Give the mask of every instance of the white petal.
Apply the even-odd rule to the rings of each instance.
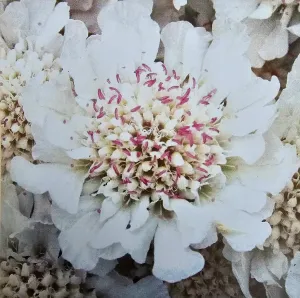
[[[99,215],[96,211],[92,213],[88,213],[81,218],[73,224],[71,228],[62,232],[59,237],[59,243],[63,253],[62,254],[65,259],[71,262],[74,268],[78,269],[91,270],[97,265],[99,257],[99,251],[93,248],[88,245],[89,241],[95,236],[96,231],[100,228],[99,219]]]
[[[275,104],[262,107],[258,105],[253,105],[235,114],[235,117],[228,119],[223,119],[220,125],[220,130],[227,132],[235,136],[244,136],[251,133],[256,132],[264,133],[269,129],[272,123],[276,116],[277,108]]]
[[[100,249],[108,247],[113,244],[118,243],[119,243],[122,238],[122,234],[123,234],[130,220],[130,212],[127,210],[119,210],[116,214],[107,220],[103,225],[97,232],[91,240],[90,245],[95,248],[100,248]],[[114,231],[113,233],[111,232]]]
[[[101,207],[100,220],[102,222],[104,222],[113,216],[119,211],[120,207],[113,202],[110,198],[106,198],[103,202]]]
[[[169,71],[176,70],[177,74],[182,72],[181,66],[183,62],[183,58],[184,48],[187,32],[194,29],[192,25],[189,22],[181,21],[179,22],[174,22],[170,23],[164,27],[161,33],[161,39],[165,47],[164,62],[166,66]]]
[[[154,244],[154,261],[153,274],[158,278],[170,282],[176,282],[193,275],[202,270],[204,263],[203,257],[198,253],[193,251],[188,247],[184,247],[181,241],[181,235],[174,221],[160,221],[155,235]]]
[[[288,30],[285,28],[280,25],[282,24],[278,24],[273,31],[269,34],[265,40],[263,45],[259,51],[259,55],[265,60],[272,60],[276,58],[280,58],[287,54],[289,45],[288,40]]]
[[[248,17],[256,8],[259,2],[258,0],[251,0],[247,1],[239,0],[226,1],[222,0],[214,0],[213,2],[217,17],[226,17],[239,22]]]
[[[71,167],[55,164],[44,164],[34,165],[21,157],[16,157],[12,160],[10,172],[12,180],[17,182],[22,187],[27,190],[36,194],[41,194],[49,191],[51,198],[62,208],[71,213],[75,213],[78,207],[78,203],[83,183],[85,179],[86,173],[73,171]]]
[[[296,36],[300,36],[300,24],[296,24],[298,25],[294,25],[287,28],[289,31],[290,32],[296,35]]]
[[[277,95],[281,86],[277,77],[273,76],[270,81],[257,77],[253,75],[247,85],[240,86],[235,90],[228,96],[227,100],[226,111],[227,107],[230,111],[239,111],[254,104],[259,104],[263,106],[272,101]]]
[[[180,6],[183,6],[187,4],[187,0],[173,0],[173,4],[176,9],[178,10],[182,7]]]
[[[300,252],[296,252],[295,256],[291,262],[291,265],[288,272],[285,285],[286,291],[290,298],[295,298],[299,297],[300,293],[299,283],[300,271]]]
[[[121,242],[122,247],[126,250],[126,252],[130,254],[133,259],[140,264],[145,263],[147,255],[149,248],[154,236],[157,226],[157,222],[155,219],[151,218],[142,226],[138,229],[134,230],[128,229],[124,232],[123,238]]]
[[[181,241],[184,246],[187,247],[192,243],[198,243],[202,241],[206,236],[209,230],[211,225],[212,219],[208,211],[203,207],[198,207],[184,200],[171,200],[171,209],[173,209],[177,217],[176,221],[178,230],[181,234]]]
[[[228,155],[229,156],[237,156],[242,158],[246,163],[251,165],[252,164],[256,162],[263,154],[265,150],[265,141],[262,135],[258,134],[251,134],[253,135],[248,135],[244,137],[232,137],[229,146],[225,149],[229,150]]]
[[[91,148],[87,147],[79,147],[81,148],[72,149],[74,150],[67,151],[67,155],[73,159],[89,159],[94,158],[96,157],[95,150]]]
[[[219,20],[214,21],[214,32],[217,28],[221,28],[220,34],[219,32],[214,33],[219,37],[214,39],[210,46],[204,59],[204,63],[203,67],[209,81],[217,90],[222,96],[226,97],[231,91],[236,90],[236,86],[242,86],[248,83],[252,76],[250,64],[244,53],[247,51],[249,44],[249,38],[246,34],[246,27],[242,24],[236,24]]]
[[[268,254],[264,251],[255,251],[254,257],[253,257],[251,265],[251,274],[257,281],[268,284],[269,285],[278,285],[278,281],[274,275],[270,272],[266,263],[267,263],[267,258],[269,258]],[[279,262],[278,265],[280,264]]]
[[[97,275],[103,277],[107,275],[107,274],[113,270],[118,263],[116,260],[111,260],[113,261],[102,259],[100,258],[95,268],[90,271],[89,272],[89,273]]]
[[[98,250],[100,254],[99,254],[103,259],[108,260],[114,260],[122,257],[127,253],[120,243],[115,243],[111,245],[102,249],[100,249]]]
[[[220,205],[216,213],[216,222],[222,226],[221,232],[231,247],[235,250],[240,252],[252,250],[256,245],[262,245],[267,238],[271,233],[271,229],[270,225],[266,222],[261,222],[261,220],[243,211],[233,210],[229,208],[224,205]]]
[[[62,49],[61,60],[63,66],[65,70],[69,71],[75,83],[75,89],[77,94],[84,97],[91,98],[95,98],[97,95],[97,82],[93,80],[96,77],[89,60],[86,49],[86,39],[88,35],[88,32],[84,24],[80,21],[70,20],[65,28],[64,39],[64,44]]]
[[[271,17],[274,10],[273,9],[273,5],[271,2],[267,1],[262,1],[257,8],[249,17],[249,18],[258,19],[266,19]]]
[[[35,160],[38,160],[46,162],[55,163],[59,163],[69,165],[73,164],[72,163],[72,159],[68,157],[68,156],[64,150],[60,148],[53,145],[46,140],[43,131],[40,127],[35,125],[31,125],[31,132],[34,138],[35,142],[35,143],[32,149],[32,155]]]
[[[278,194],[285,186],[299,167],[299,162],[297,158],[295,148],[290,145],[282,145],[281,141],[274,135],[270,133],[271,134],[266,135],[266,150],[263,156],[252,166],[240,165],[239,168],[238,174],[242,183],[243,184],[254,189],[269,192],[273,194]]]
[[[130,225],[131,226],[130,229],[132,231],[139,228],[143,225],[144,225],[147,220],[149,216],[149,212],[147,209],[147,208],[149,205],[149,198],[145,196],[140,199],[140,200],[134,207],[134,208],[132,211]]]
[[[265,206],[267,197],[266,193],[262,191],[258,191],[244,186],[238,182],[227,185],[220,193],[218,197],[217,195],[217,199],[223,202],[232,208],[249,212],[249,213],[258,212]]]
[[[75,149],[80,147],[80,141],[79,136],[72,122],[60,115],[56,113],[51,113],[49,112],[45,120],[43,131],[45,135],[45,139],[55,146],[60,147],[67,150]]]
[[[36,41],[39,46],[43,46],[50,42],[55,36],[67,23],[69,19],[69,10],[70,10],[69,6],[65,3],[58,3],[55,8],[53,12],[48,19],[40,35],[37,39],[37,41]]]

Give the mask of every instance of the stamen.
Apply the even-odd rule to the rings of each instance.
[[[118,108],[115,108],[115,113],[114,111],[115,117],[118,121],[119,117]]]
[[[193,159],[197,159],[197,157],[189,152],[185,152],[185,154],[189,157]]]
[[[166,173],[168,171],[165,170],[160,171],[158,174],[157,172],[157,176],[159,176],[159,177]]]
[[[134,166],[135,164],[132,162],[127,170],[127,172],[130,172]]]
[[[143,63],[142,65],[147,71],[151,72],[152,71],[150,67],[146,64]]]
[[[165,75],[167,75],[167,69],[164,63],[162,63],[162,67],[164,72],[165,72]]]
[[[113,100],[117,98],[117,95],[114,95],[109,99],[108,104],[110,104],[114,101]]]
[[[161,91],[166,89],[163,87],[163,83],[161,81],[158,86],[158,91]]]
[[[114,172],[115,170],[116,175],[118,175],[119,177],[120,173],[116,165],[114,163],[113,166],[112,165]]]
[[[136,76],[137,80],[137,83],[141,82],[140,81],[140,77],[142,72],[145,72],[145,70],[140,67],[138,67],[134,72]]]
[[[118,146],[123,146],[123,143],[119,140],[113,140],[112,143]]]
[[[91,173],[91,174],[95,172],[95,170],[96,170],[104,163],[102,162],[99,163],[91,167],[89,172]]]
[[[116,92],[117,94],[117,103],[120,104],[122,97],[121,93],[120,92],[117,88],[111,87],[109,87],[109,89]]]
[[[116,78],[117,82],[120,83],[121,83],[120,75],[118,74],[117,73]]]
[[[88,135],[90,136],[93,143],[94,143],[94,132],[90,131],[87,131]]]
[[[168,91],[175,90],[173,89],[178,89],[180,87],[178,86],[173,86],[169,88],[168,87]]]
[[[206,142],[213,139],[212,137],[205,133],[202,133],[202,139],[204,144],[206,144]]]
[[[169,76],[164,80],[166,81],[170,81],[171,80],[171,76]]]
[[[204,163],[205,166],[209,166],[213,164],[214,160],[214,155],[211,155]]]
[[[153,80],[149,80],[144,83],[144,86],[152,87],[156,82],[156,79],[151,79]]]
[[[131,156],[131,154],[129,150],[127,149],[122,149],[123,153],[127,155],[127,156]]]
[[[173,75],[174,79],[179,80],[180,78],[180,76],[177,76],[177,74],[175,70],[172,70]]]
[[[193,84],[192,89],[195,89],[196,85],[196,80],[193,76],[192,82],[193,80]]]
[[[105,100],[105,96],[103,91],[100,89],[98,89],[98,98],[101,100]]]
[[[142,106],[136,106],[135,108],[131,109],[131,112],[135,112],[139,110],[141,107]]]
[[[107,83],[110,84],[111,84],[111,81],[108,79],[107,78]]]
[[[202,172],[207,173],[209,172],[205,169],[200,167],[197,167],[197,171],[198,170]]]
[[[149,180],[144,177],[140,177],[140,181],[147,186],[148,186],[148,185],[150,182],[150,180]]]
[[[153,76],[157,75],[157,73],[150,73],[146,75],[147,80],[148,79],[152,79],[152,75]]]
[[[97,100],[96,99],[92,99],[93,103],[93,108],[95,112],[98,112],[99,111],[96,105],[97,104]]]
[[[204,124],[198,123],[195,121],[194,120],[192,127],[196,129],[198,131],[200,131],[204,126]]]

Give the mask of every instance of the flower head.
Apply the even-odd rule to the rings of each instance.
[[[234,26],[213,38],[202,28],[195,28],[188,22],[169,23],[160,34],[165,47],[165,62],[154,62],[159,45],[160,37],[158,25],[150,19],[151,7],[133,0],[105,6],[98,18],[103,35],[88,37],[87,28],[80,22],[71,20],[65,29],[65,38],[61,59],[63,68],[68,71],[74,83],[75,99],[69,83],[63,74],[50,86],[39,86],[40,90],[47,87],[52,95],[47,102],[48,110],[28,88],[23,110],[31,112],[34,101],[35,109],[30,118],[36,144],[33,149],[34,158],[45,162],[35,166],[20,157],[14,158],[11,169],[12,178],[26,189],[38,193],[49,192],[53,202],[52,219],[61,232],[59,239],[64,256],[77,268],[93,269],[100,258],[112,260],[129,253],[136,262],[143,263],[154,238],[154,261],[153,274],[172,283],[201,271],[204,265],[203,257],[191,249],[190,244],[201,249],[217,241],[217,232],[221,233],[236,251],[247,251],[264,242],[271,232],[269,224],[261,221],[266,217],[260,212],[267,204],[267,193],[277,194],[284,186],[295,170],[295,149],[291,146],[283,146],[278,138],[268,130],[276,116],[276,106],[271,102],[278,92],[279,81],[275,78],[268,82],[254,76],[245,54],[248,45],[243,26]],[[29,176],[20,175],[28,170]]]
[[[0,29],[4,38],[1,48],[0,59],[0,119],[2,127],[2,141],[4,164],[3,162],[4,170],[12,156],[17,155],[26,156],[29,160],[33,143],[33,138],[31,134],[30,124],[27,120],[22,107],[22,90],[33,78],[40,83],[50,80],[60,72],[61,68],[57,60],[57,54],[61,40],[61,36],[58,32],[68,20],[68,9],[66,5],[60,4],[54,9],[55,4],[48,3],[43,11],[39,12],[39,17],[34,17],[37,11],[43,1],[31,1],[29,6],[29,1],[22,1],[9,4],[0,18]],[[20,19],[14,19],[21,13],[24,21],[23,28],[20,23]],[[55,46],[50,44],[54,42],[58,44]],[[54,22],[58,23],[54,26]]]
[[[229,18],[245,24],[251,39],[251,43],[247,53],[253,66],[258,68],[262,67],[265,61],[271,60],[285,56],[288,52],[289,44],[297,38],[300,34],[300,25],[298,21],[299,7],[299,1],[295,0],[269,0],[265,1],[257,0],[249,0],[245,1],[241,0],[236,0],[228,2],[221,0],[213,0],[217,18]]]

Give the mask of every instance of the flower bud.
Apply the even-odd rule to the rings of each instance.
[[[177,152],[174,152],[171,156],[171,164],[176,167],[182,166],[184,165],[184,161],[181,154]]]
[[[275,212],[274,212],[270,218],[268,219],[270,220],[268,220],[271,225],[276,226],[281,221],[282,213],[281,211],[277,211]]]
[[[290,199],[289,200],[287,203],[288,206],[291,207],[295,207],[297,204],[297,198],[295,197],[293,197]]]

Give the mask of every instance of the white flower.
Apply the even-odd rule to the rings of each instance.
[[[23,0],[10,3],[0,17],[0,30],[4,39],[0,41],[1,46],[0,53],[0,117],[2,128],[3,165],[9,167],[8,161],[15,155],[23,155],[30,159],[30,153],[33,143],[30,126],[24,114],[22,107],[22,91],[24,87],[28,85],[30,80],[33,79],[39,82],[49,81],[59,73],[61,69],[57,58],[62,42],[62,36],[58,33],[68,21],[69,17],[69,9],[66,4],[60,3],[55,8],[55,1],[39,0]]]
[[[174,282],[194,274],[203,269],[204,261],[200,254],[191,250],[190,245],[205,247],[217,241],[217,232],[221,232],[236,251],[247,251],[264,242],[271,232],[269,224],[261,221],[266,217],[256,215],[267,203],[267,193],[278,194],[296,169],[294,148],[282,145],[279,139],[268,130],[276,116],[277,107],[271,102],[279,90],[279,81],[274,77],[270,82],[255,77],[245,54],[248,45],[243,26],[237,25],[220,34],[211,42],[212,36],[202,28],[195,28],[188,22],[169,23],[160,34],[165,47],[165,63],[154,62],[160,41],[159,26],[149,18],[152,9],[132,0],[106,6],[99,15],[99,25],[102,29],[102,35],[88,38],[87,28],[80,21],[72,21],[65,27],[65,39],[61,59],[64,68],[69,71],[75,85],[77,107],[72,96],[70,83],[57,81],[38,88],[52,94],[46,104],[34,95],[34,85],[27,89],[24,111],[31,111],[29,118],[36,144],[33,150],[34,158],[46,163],[34,165],[20,157],[13,158],[11,169],[12,178],[27,190],[37,193],[49,192],[54,203],[58,205],[53,213],[53,220],[62,232],[59,238],[64,257],[78,267],[93,269],[100,257],[106,259],[115,259],[129,253],[136,262],[143,263],[153,238],[155,261],[153,272],[156,277]]]
[[[213,0],[217,18],[228,18],[239,22],[243,22],[247,27],[247,31],[251,39],[251,43],[247,53],[252,63],[253,67],[262,67],[265,60],[272,60],[276,58],[280,58],[286,55],[288,51],[288,45],[300,36],[299,9],[299,2],[295,0],[289,0],[285,1],[279,0],[235,0],[231,1],[221,0]]]

